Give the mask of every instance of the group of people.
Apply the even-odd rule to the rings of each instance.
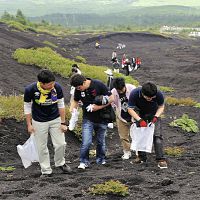
[[[161,119],[160,117],[164,110],[164,99],[163,95],[157,88],[155,84],[148,82],[137,88],[133,85],[125,83],[124,78],[119,77],[113,79],[112,91],[104,83],[99,80],[86,77],[82,75],[77,65],[72,67],[73,74],[70,81],[71,86],[74,88],[70,106],[70,111],[77,110],[80,106],[83,112],[82,129],[82,142],[80,150],[80,163],[78,166],[79,169],[84,169],[90,166],[89,152],[92,142],[93,131],[96,133],[96,163],[102,165],[106,165],[106,133],[109,121],[105,120],[104,110],[111,106],[115,111],[118,131],[123,149],[122,159],[125,160],[131,158],[130,137],[130,128],[131,124],[136,123],[137,127],[147,127],[149,122],[153,123],[156,127],[153,140],[158,168],[167,168],[167,163],[163,153],[163,141],[161,127]],[[24,101],[24,110],[26,117],[27,127],[30,134],[34,134],[39,157],[39,162],[41,169],[41,177],[47,177],[52,175],[52,170],[50,163],[49,151],[47,146],[48,134],[50,134],[54,149],[54,157],[55,167],[59,168],[64,173],[71,173],[72,169],[65,163],[65,149],[66,145],[65,138],[65,133],[68,129],[65,117],[65,108],[63,92],[61,85],[55,81],[55,77],[51,71],[44,69],[39,72],[37,77],[38,81],[29,85],[25,88]],[[146,152],[139,152],[136,153],[135,163],[142,163],[147,161]]]
[[[134,57],[130,59],[127,58],[126,54],[123,54],[121,61],[121,67],[124,71],[125,69],[125,75],[128,76],[132,70],[138,70],[136,69],[140,68],[141,64],[141,58],[139,57],[134,58]],[[118,72],[119,74],[120,64],[117,58],[117,54],[116,51],[113,51],[112,53],[112,57],[111,59],[114,72]]]

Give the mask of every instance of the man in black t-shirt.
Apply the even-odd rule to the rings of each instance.
[[[107,128],[107,124],[108,124],[102,116],[102,109],[108,106],[112,101],[112,97],[109,92],[107,87],[101,81],[94,79],[85,78],[84,75],[76,74],[71,77],[71,86],[75,86],[74,100],[71,104],[70,109],[72,111],[78,108],[78,102],[81,101],[82,103],[83,116],[82,127],[82,143],[80,151],[80,165],[77,167],[80,169],[85,169],[89,164],[89,150],[92,143],[92,139],[93,131],[95,131],[97,140],[96,155],[96,164],[105,164],[105,148],[106,150],[105,137]]]
[[[67,129],[65,122],[65,110],[64,99],[62,89],[60,85],[55,81],[55,77],[51,71],[44,69],[46,70],[41,70],[37,77],[38,78],[38,82],[33,83],[25,88],[24,99],[24,112],[25,112],[28,131],[30,134],[34,134],[39,158],[39,162],[41,169],[42,177],[51,176],[52,170],[50,164],[49,152],[47,147],[48,137],[48,132],[50,134],[54,148],[55,155],[54,156],[55,166],[60,168],[64,173],[68,173],[72,171],[70,167],[65,164],[65,146],[66,146],[64,133]]]

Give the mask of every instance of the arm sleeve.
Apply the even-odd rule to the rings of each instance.
[[[30,88],[28,87],[25,88],[24,97],[24,102],[31,102],[32,101]]]
[[[80,99],[81,101],[80,92],[81,91],[77,91],[75,88],[74,95],[74,101],[77,101],[77,103]]]
[[[64,99],[65,98],[60,98],[62,99],[58,99],[58,108],[65,108]]]
[[[134,90],[132,90],[130,94],[128,104],[128,108],[130,108],[134,109],[136,107],[135,103],[136,99],[136,95]]]
[[[61,85],[56,82],[55,88],[57,93],[57,98],[58,100],[63,98],[64,97],[63,92]]]
[[[24,114],[26,115],[27,114],[31,114],[32,103],[30,102],[24,102]]]
[[[159,91],[157,95],[157,100],[158,106],[162,106],[164,103],[164,97],[162,93],[162,92]]]
[[[101,83],[101,94],[104,95],[110,96],[111,94],[111,92],[109,92],[108,88],[105,84]]]

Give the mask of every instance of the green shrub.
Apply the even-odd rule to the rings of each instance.
[[[8,26],[16,29],[21,31],[25,31],[26,30],[26,26],[22,24],[19,22],[14,21],[10,21],[6,23],[8,24]]]
[[[169,97],[169,96],[165,98],[165,102],[169,105],[173,105],[188,106],[196,106],[198,103],[191,98],[190,97],[186,98],[182,98],[178,99],[173,97]]]
[[[170,126],[176,127],[180,127],[183,130],[187,132],[192,132],[196,133],[199,132],[199,129],[197,125],[198,125],[196,121],[192,119],[189,118],[187,114],[183,114],[181,118],[175,120],[170,123]]]
[[[3,119],[8,119],[10,118],[18,120],[16,121],[20,121],[24,120],[23,105],[23,97],[21,96],[0,96],[0,118]]]
[[[174,89],[170,87],[161,86],[157,87],[163,92],[174,92]]]
[[[86,63],[86,59],[81,56],[76,56],[76,60],[81,63]]]
[[[93,186],[89,188],[90,193],[94,195],[98,195],[113,194],[121,196],[127,196],[129,194],[128,189],[128,187],[120,182],[120,181],[119,181],[112,180],[108,181],[103,184],[97,184],[91,185]]]
[[[200,103],[195,103],[197,104],[193,107],[200,108]]]
[[[58,46],[54,44],[53,43],[46,40],[44,41],[43,42],[43,43],[50,46],[54,48],[58,48]]]
[[[30,65],[35,65],[42,68],[47,68],[53,72],[59,74],[64,77],[66,78],[70,77],[71,73],[71,67],[73,63],[74,65],[74,61],[66,58],[64,58],[59,54],[54,51],[50,48],[48,47],[44,47],[46,48],[28,49],[23,49],[21,48],[16,50],[13,55],[14,59],[15,59],[20,63]],[[78,63],[80,69],[85,76],[100,80],[104,82],[105,84],[107,81],[107,75],[103,72],[108,68],[104,66],[93,66],[82,63]],[[118,73],[114,73],[115,78],[116,77],[124,77],[127,83],[131,83],[137,86],[139,85],[138,81],[133,79],[131,76],[126,76],[122,74]]]
[[[15,170],[15,168],[11,166],[7,167],[1,167],[0,165],[0,171],[10,172]]]
[[[165,154],[171,156],[178,157],[182,155],[185,151],[185,149],[180,147],[166,147],[164,150]]]
[[[15,119],[18,121],[23,121],[25,118],[23,107],[23,96],[0,96],[0,119]],[[79,138],[79,140],[81,140],[81,136],[82,114],[82,110],[80,109],[79,119],[77,123],[77,125],[74,131],[77,138]],[[69,111],[69,106],[66,106],[66,121],[69,121],[71,115]]]

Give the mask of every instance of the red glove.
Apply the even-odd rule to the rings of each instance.
[[[137,127],[147,127],[147,122],[142,119],[140,119],[137,124]]]
[[[157,122],[158,118],[157,116],[154,116],[151,122],[155,124]]]

